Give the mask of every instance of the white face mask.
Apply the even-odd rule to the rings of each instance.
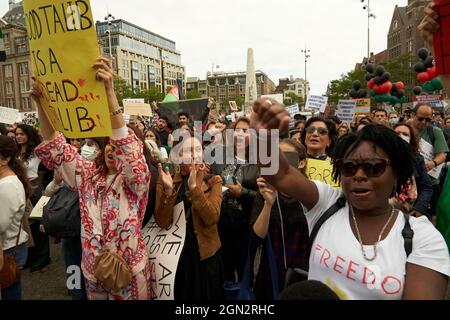
[[[81,155],[86,158],[86,159],[91,161],[95,160],[96,157],[98,153],[95,148],[94,146],[90,146],[86,145],[81,148]]]
[[[410,144],[411,140],[412,139],[408,136],[401,134],[399,134],[399,137],[403,139],[403,140],[409,144]]]

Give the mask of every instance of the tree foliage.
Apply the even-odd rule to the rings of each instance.
[[[159,91],[156,87],[151,87],[145,90],[141,90],[135,91],[127,84],[125,80],[119,77],[114,77],[114,86],[117,98],[120,104],[123,100],[128,98],[137,99],[145,99],[145,103],[150,103],[154,101],[160,102],[164,99],[165,95]]]
[[[287,99],[284,100],[284,105],[288,106],[293,105],[297,103],[301,109],[304,106],[305,102],[303,98],[297,95],[293,92],[289,92],[287,95]]]

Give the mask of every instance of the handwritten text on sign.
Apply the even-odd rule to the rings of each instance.
[[[295,120],[294,116],[300,113],[299,107],[298,104],[297,104],[287,107],[286,108],[290,115],[290,128],[293,128],[295,124]]]
[[[174,207],[173,215],[173,226],[168,230],[159,228],[153,216],[146,226],[143,230],[144,241],[149,251],[149,255],[151,272],[151,286],[153,299],[158,300],[174,300],[174,293],[175,277],[179,260],[182,252],[186,235],[186,224],[184,206],[183,202],[180,203]]]
[[[14,124],[17,120],[19,112],[17,109],[8,108],[2,107],[0,107],[0,123],[9,124]]]
[[[356,115],[370,115],[370,111],[371,107],[370,103],[370,99],[357,99],[356,110]]]
[[[324,96],[321,96],[309,95],[305,107],[306,110],[314,110],[318,111],[322,113],[325,112],[328,100],[328,97]]]
[[[332,175],[333,171],[333,167],[332,163],[328,160],[323,161],[314,159],[307,159],[307,168],[306,172],[309,179],[311,180],[320,181],[329,185],[336,188],[340,188],[339,184],[333,181]]]
[[[111,135],[111,125],[105,90],[103,83],[96,80],[96,72],[92,67],[99,55],[99,49],[89,0],[68,1],[58,0],[25,0],[23,4],[26,24],[30,46],[31,60],[34,74],[43,93],[42,104],[45,112],[56,129],[64,133],[67,138],[81,138],[105,136]]]
[[[356,111],[356,100],[339,100],[338,106],[339,108],[337,114],[338,117],[341,121],[346,122],[350,122],[352,121]]]

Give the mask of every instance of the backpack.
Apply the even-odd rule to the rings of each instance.
[[[50,199],[48,203],[44,206],[43,211],[42,223],[47,234],[58,239],[63,238],[75,238],[80,236],[81,232],[81,225],[80,210],[79,197],[77,192],[64,185],[64,186],[57,191]]]
[[[434,148],[435,141],[434,128],[433,126],[427,126],[426,131],[427,129],[427,133],[430,138],[431,144]],[[447,134],[443,129],[442,131],[444,136],[445,142],[447,142],[450,137]]]
[[[344,207],[347,201],[344,196],[337,200],[337,202],[328,209],[321,217],[315,225],[310,235],[308,248],[309,252],[309,256],[311,252],[314,241],[322,225],[337,212]],[[402,235],[404,239],[404,248],[408,258],[412,251],[412,249],[414,232],[410,225],[409,215],[405,214],[404,215],[406,221],[404,228],[402,231]],[[288,268],[285,279],[285,287],[299,281],[307,280],[308,274],[309,273],[304,270],[296,268]]]

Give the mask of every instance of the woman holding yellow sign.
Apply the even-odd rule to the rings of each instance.
[[[113,73],[110,60],[99,58],[93,66],[96,71],[97,80],[104,82],[113,130],[111,138],[105,138],[105,145],[94,161],[87,160],[78,154],[77,149],[66,143],[64,136],[54,130],[39,101],[43,96],[37,84],[33,85],[32,95],[38,107],[42,134],[45,141],[36,149],[36,154],[49,169],[57,169],[61,174],[66,184],[78,190],[80,201],[82,255],[82,268],[85,279],[88,298],[92,300],[114,299],[119,300],[145,300],[151,298],[149,261],[146,247],[144,243],[141,228],[147,202],[150,174],[143,152],[143,145],[133,132],[127,129],[113,87]]]

